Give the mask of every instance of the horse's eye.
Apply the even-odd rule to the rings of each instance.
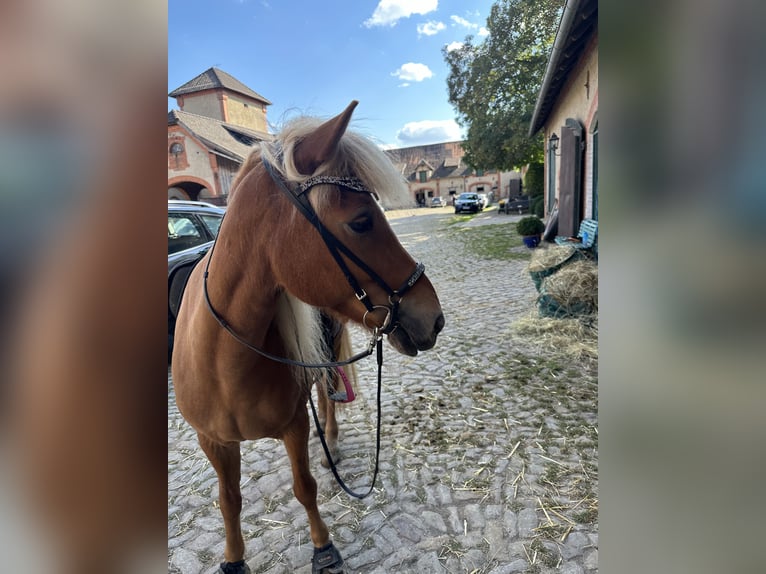
[[[373,221],[371,217],[367,216],[363,216],[348,223],[349,228],[354,232],[358,234],[362,234],[368,232],[372,229],[373,225]]]

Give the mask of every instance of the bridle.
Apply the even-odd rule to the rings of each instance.
[[[403,296],[418,280],[424,274],[425,266],[418,262],[415,269],[399,288],[394,290],[369,266],[333,235],[322,223],[306,194],[316,185],[334,185],[347,191],[372,194],[365,186],[362,181],[354,177],[343,177],[322,175],[311,177],[298,185],[291,187],[263,155],[262,162],[268,174],[301,213],[318,231],[324,242],[358,299],[367,308],[363,318],[363,324],[374,332],[375,328],[367,324],[368,315],[378,309],[387,310],[382,326],[378,328],[380,333],[389,334],[398,327],[398,309]],[[374,305],[368,296],[348,267],[342,256],[345,256],[364,272],[380,287],[387,293],[389,305]]]
[[[324,452],[336,481],[351,496],[361,499],[372,493],[377,477],[379,464],[381,424],[381,387],[383,358],[382,349],[382,336],[391,333],[398,327],[398,309],[405,293],[411,289],[424,273],[425,266],[418,261],[415,269],[398,289],[393,289],[369,266],[357,256],[325,227],[307,197],[308,191],[316,185],[334,185],[351,192],[372,194],[359,178],[320,175],[311,177],[297,185],[290,185],[284,178],[262,154],[261,161],[267,173],[298,210],[318,232],[358,299],[365,307],[362,323],[373,332],[367,349],[346,360],[317,363],[309,363],[277,356],[253,345],[237,333],[214,307],[209,297],[208,284],[209,269],[219,235],[215,239],[208,256],[203,276],[203,289],[205,301],[210,312],[222,328],[242,345],[268,359],[285,364],[306,368],[329,368],[346,366],[370,355],[376,348],[378,372],[377,401],[378,418],[377,423],[375,464],[372,482],[366,493],[360,494],[353,491],[346,485],[339,475],[326,442],[310,390],[308,394],[314,420]],[[342,256],[349,259],[387,293],[389,305],[374,304],[349,268]],[[367,316],[378,309],[386,310],[386,315],[380,327],[367,325]]]

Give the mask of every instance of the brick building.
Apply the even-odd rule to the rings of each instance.
[[[516,195],[520,192],[521,175],[514,171],[501,172],[496,170],[475,170],[462,161],[465,153],[460,141],[442,143],[393,149],[387,151],[399,171],[407,181],[414,205],[429,205],[432,197],[443,197],[451,204],[454,197],[464,192],[485,193],[493,201]]]
[[[168,97],[175,97],[180,109],[168,112],[168,198],[202,200],[223,205],[230,190],[231,183],[237,171],[256,143],[271,137],[267,131],[267,107],[271,102],[218,68],[211,68],[171,92]]]

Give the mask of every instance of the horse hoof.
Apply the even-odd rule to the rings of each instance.
[[[321,548],[315,548],[312,563],[312,574],[343,574],[344,560],[335,546],[331,542]]]
[[[329,468],[330,466],[329,462],[326,456],[323,454],[321,458],[321,465],[325,468]],[[337,451],[331,453],[333,458],[333,462],[337,465],[337,464],[340,460],[340,457]]]
[[[219,568],[216,574],[251,574],[251,571],[247,565],[244,560],[236,562],[225,562],[221,563]]]

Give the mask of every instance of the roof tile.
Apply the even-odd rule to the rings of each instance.
[[[169,93],[169,97],[176,97],[187,94],[194,93],[210,89],[223,88],[249,97],[264,103],[270,105],[270,101],[247,86],[229,74],[215,67],[211,67],[196,77]]]

